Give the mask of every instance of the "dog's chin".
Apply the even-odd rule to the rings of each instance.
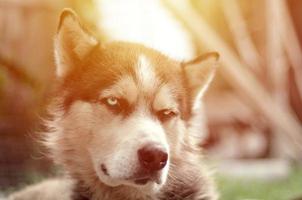
[[[143,184],[138,184],[132,181],[128,181],[128,180],[123,183],[124,186],[133,188],[138,190],[144,193],[145,194],[153,194],[155,193],[161,188],[162,184],[159,184],[154,181],[149,181]]]
[[[146,194],[153,194],[157,192],[164,184],[165,182],[165,178],[163,177],[162,176],[156,179],[127,179],[129,178],[121,179],[116,179],[111,177],[100,175],[98,175],[100,181],[104,184],[110,187],[114,187],[123,186],[128,187],[139,190],[140,191]]]
[[[121,180],[117,179],[113,179],[109,177],[100,175],[98,175],[98,177],[100,181],[101,182],[106,185],[110,187],[116,187],[122,185],[122,184]]]

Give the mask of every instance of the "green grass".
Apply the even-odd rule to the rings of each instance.
[[[221,196],[220,200],[261,200],[293,200],[298,197],[302,198],[302,168],[295,168],[288,179],[273,181],[248,180],[244,180],[239,178],[230,177],[226,177],[218,176],[217,179],[219,189]]]

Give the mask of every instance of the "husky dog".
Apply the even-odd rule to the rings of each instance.
[[[214,200],[218,198],[214,185],[203,163],[196,136],[193,122],[202,114],[199,110],[201,99],[213,77],[218,57],[217,53],[208,53],[186,62],[180,62],[172,59],[155,50],[136,43],[118,42],[103,43],[85,29],[73,11],[67,9],[62,12],[55,41],[56,74],[57,78],[56,94],[50,109],[53,119],[47,123],[50,131],[46,133],[45,144],[49,149],[54,161],[63,167],[66,172],[66,177],[59,179],[48,180],[11,195],[8,199],[15,200],[57,200],[208,200]]]

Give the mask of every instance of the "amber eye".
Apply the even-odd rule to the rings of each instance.
[[[126,111],[128,108],[129,107],[127,101],[121,98],[114,97],[112,96],[113,97],[108,97],[101,99],[101,103],[105,105],[106,105],[107,108],[113,112],[113,113],[118,114],[123,111]]]
[[[106,102],[107,106],[117,106],[119,103],[118,99],[115,97],[108,97],[107,99],[106,97]]]
[[[106,97],[108,98],[103,98],[101,101],[102,104],[106,105],[107,108],[112,111],[116,113],[119,113],[121,111],[120,104],[120,100],[118,98],[114,97]]]
[[[165,109],[161,110],[157,112],[157,116],[160,120],[161,121],[165,121],[170,119],[176,116],[177,116],[178,113],[170,109]]]

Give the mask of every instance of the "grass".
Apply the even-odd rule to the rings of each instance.
[[[295,168],[292,172],[288,179],[273,181],[247,180],[242,179],[238,178],[221,176],[217,177],[218,186],[221,194],[221,200],[295,200],[302,199],[302,168]]]

